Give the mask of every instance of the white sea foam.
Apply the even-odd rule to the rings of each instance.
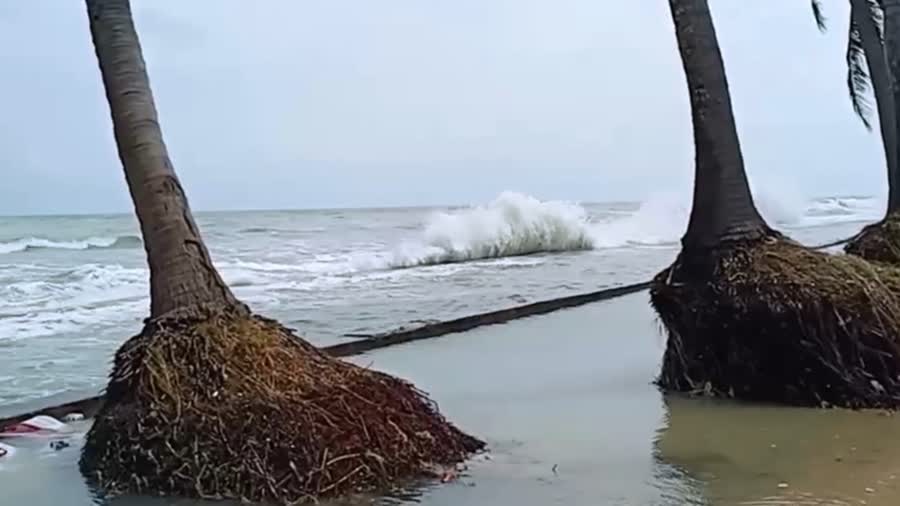
[[[667,192],[655,194],[642,203],[635,212],[593,227],[592,234],[596,248],[606,248],[628,246],[676,246],[687,227],[690,214],[690,194],[685,192]],[[809,201],[799,198],[787,191],[757,191],[753,197],[762,216],[775,227],[789,231],[798,228],[862,221],[876,220],[883,209],[874,198],[832,198]]]
[[[521,193],[506,192],[484,205],[432,213],[416,228],[412,220],[393,230],[405,230],[387,239],[377,233],[345,242],[337,235],[320,244],[304,241],[278,241],[277,251],[251,255],[253,248],[220,248],[215,264],[241,297],[255,304],[279,304],[282,290],[316,293],[316,297],[340,299],[345,290],[388,290],[441,278],[478,276],[479,272],[515,268],[534,269],[543,264],[559,262],[552,254],[595,249],[646,247],[676,248],[687,224],[690,208],[690,191],[673,191],[654,195],[635,208],[616,207],[614,211],[567,202],[543,201]],[[0,339],[42,336],[74,331],[96,325],[115,325],[146,316],[149,275],[145,267],[102,264],[105,258],[83,254],[88,263],[78,265],[79,249],[130,247],[141,243],[133,236],[95,237],[78,241],[32,238],[0,242],[0,254],[37,248],[61,248],[73,250],[71,267],[59,266],[57,254],[46,264],[36,250],[26,263],[11,255],[8,262],[0,265]],[[875,219],[883,212],[883,203],[876,198],[838,197],[806,201],[787,194],[756,192],[756,201],[763,215],[776,227],[788,229]],[[551,255],[524,256],[539,253]]]
[[[568,202],[542,201],[530,196],[512,192],[505,192],[486,205],[436,213],[428,219],[418,237],[409,238],[392,248],[360,251],[347,255],[321,255],[292,269],[323,274],[341,275],[387,269],[430,266],[443,264],[495,259],[540,253],[556,253],[605,248],[615,248],[635,246],[675,247],[686,229],[690,211],[691,192],[687,191],[673,191],[654,194],[639,206],[636,211],[610,213],[601,220],[593,221],[584,206]],[[819,202],[808,203],[788,189],[778,188],[757,191],[755,201],[762,215],[775,226],[787,228],[818,224],[817,218],[810,216],[807,206],[822,206]],[[871,206],[865,199],[855,201],[850,199],[842,205],[858,205],[861,213]],[[849,213],[838,220],[860,219],[862,214]]]
[[[64,309],[68,307],[96,304],[109,300],[136,296],[146,293],[147,274],[145,269],[123,267],[118,265],[86,264],[73,269],[57,271],[39,276],[29,276],[21,281],[0,285],[0,299],[4,300],[4,309],[8,310],[40,304],[42,309]]]
[[[861,221],[874,221],[881,218],[885,210],[885,204],[881,199],[870,197],[828,197],[812,201],[807,208],[803,219],[811,225],[826,225],[835,223]]]
[[[609,222],[596,225],[592,230],[597,248],[612,248],[633,245],[643,245],[654,246],[675,244],[683,233],[690,210],[689,202],[680,195],[673,193],[660,193],[654,195],[639,206],[634,213],[617,218]]]
[[[49,335],[75,330],[94,323],[110,323],[130,313],[122,310],[122,305],[138,303],[145,307],[148,292],[145,269],[131,269],[116,265],[86,264],[73,269],[35,275],[23,272],[23,280],[0,285],[0,300],[4,301],[0,314],[0,339],[16,339]]]
[[[388,254],[371,260],[367,266],[361,259],[356,263],[364,267],[411,267],[515,256],[546,252],[560,252],[593,249],[594,240],[588,214],[580,205],[566,202],[542,201],[530,196],[512,192],[504,192],[489,204],[455,211],[434,213],[428,221],[419,240],[405,242]]]
[[[593,221],[584,206],[567,202],[541,201],[533,197],[507,191],[487,205],[437,214],[430,219],[419,239],[405,242],[392,251],[358,258],[354,265],[362,270],[390,267],[410,267],[542,253],[550,253],[630,246],[667,246],[677,244],[686,227],[690,211],[690,192],[666,192],[654,194],[631,213],[616,213],[600,221]],[[799,200],[782,193],[763,193],[756,199],[762,214],[773,223],[781,225],[796,222],[803,213]]]
[[[84,250],[98,248],[138,248],[142,243],[139,237],[130,235],[115,237],[91,237],[81,240],[53,240],[37,237],[30,237],[17,239],[0,243],[0,254],[6,254],[38,249]]]

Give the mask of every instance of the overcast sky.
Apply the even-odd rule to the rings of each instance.
[[[294,208],[484,203],[503,190],[517,190],[542,198],[586,201],[629,200],[691,184],[693,151],[687,95],[666,0],[603,2],[592,0],[456,0],[450,3],[415,0],[191,0],[132,0],[165,138],[194,209]],[[825,1],[831,29],[823,36],[815,27],[807,0],[711,0],[729,80],[748,171],[757,192],[780,185],[802,195],[885,193],[884,157],[876,134],[867,132],[852,114],[845,86],[846,0]],[[112,138],[112,130],[81,0],[33,0],[0,2],[0,214],[130,211],[131,207]]]

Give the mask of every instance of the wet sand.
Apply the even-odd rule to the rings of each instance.
[[[667,399],[669,418],[657,446],[660,458],[687,471],[703,483],[705,495],[715,504],[762,504],[900,505],[900,414],[830,410],[797,409],[682,399]]]
[[[414,500],[427,505],[524,505],[843,504],[900,505],[900,415],[780,408],[662,397],[651,384],[665,346],[644,292],[622,298],[433,340],[406,344],[355,357],[352,361],[407,377],[432,395],[450,420],[490,442],[489,458],[476,458],[458,481],[447,484],[431,484],[417,491]],[[33,442],[7,464],[0,464],[0,491],[3,505],[53,506],[94,504],[76,469],[78,437],[70,448],[53,452],[46,441]],[[178,504],[188,506],[197,502],[160,499],[121,498],[112,503],[125,506]]]

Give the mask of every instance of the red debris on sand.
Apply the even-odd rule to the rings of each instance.
[[[42,429],[22,423],[16,424],[6,427],[0,432],[0,436],[17,435],[15,434],[31,433],[41,431]]]
[[[64,423],[52,417],[43,415],[39,415],[19,423],[4,427],[0,431],[0,438],[5,437],[28,436],[47,436],[56,435],[68,431],[68,426]]]

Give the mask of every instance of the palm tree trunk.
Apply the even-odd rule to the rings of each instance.
[[[191,214],[186,197],[175,173],[164,143],[139,41],[133,22],[129,0],[86,0],[92,37],[110,108],[119,155],[141,228],[150,269],[151,317],[157,317],[173,310],[201,304],[212,304],[238,306],[238,302],[216,270]]]
[[[896,108],[900,107],[900,82],[896,79],[900,78],[900,0],[880,0],[884,14],[884,49],[888,65],[888,78],[892,91],[891,96],[892,100],[891,107],[893,114],[893,146],[885,145],[886,151],[890,149],[893,156],[893,166],[889,155],[888,161],[889,181],[889,191],[887,209],[887,215],[900,210],[900,141],[900,111]],[[879,106],[879,115],[883,114]],[[882,134],[884,137],[884,127],[882,127]]]
[[[670,6],[690,96],[695,147],[695,174],[693,203],[688,227],[682,241],[684,249],[707,248],[727,240],[759,237],[765,235],[769,229],[755,207],[746,175],[734,118],[725,70],[707,0],[669,0]]]

